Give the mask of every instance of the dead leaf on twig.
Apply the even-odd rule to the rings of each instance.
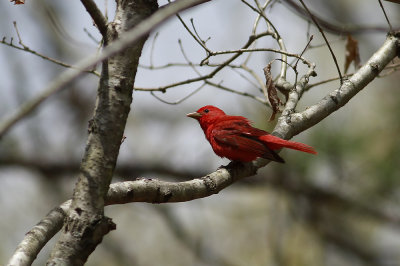
[[[25,4],[25,0],[10,0],[10,2],[14,2],[14,5]]]
[[[273,121],[275,119],[275,115],[280,111],[279,108],[280,103],[281,105],[281,100],[279,99],[275,85],[272,78],[271,69],[272,62],[271,62],[262,70],[264,70],[264,74],[266,79],[266,84],[268,99],[271,105],[272,109],[272,113],[269,119],[269,121]]]
[[[353,39],[351,35],[348,35],[347,39],[346,48],[346,54],[344,72],[347,73],[347,71],[351,63],[354,62],[354,66],[356,70],[360,68],[360,57],[358,45],[358,41],[354,39]]]

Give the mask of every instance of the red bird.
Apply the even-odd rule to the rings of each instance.
[[[208,140],[216,154],[221,157],[225,157],[233,161],[249,162],[254,160],[259,157],[282,163],[285,161],[274,151],[283,148],[289,148],[313,154],[318,154],[312,147],[302,143],[292,141],[288,141],[272,135],[265,131],[252,127],[248,119],[241,116],[233,116],[227,115],[220,109],[211,105],[207,105],[192,113],[187,114],[187,116],[196,119],[199,123],[205,134],[206,139]]]

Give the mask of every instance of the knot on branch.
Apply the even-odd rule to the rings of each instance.
[[[399,41],[400,37],[400,30],[396,31],[392,31],[388,33],[388,36],[392,36],[396,38],[397,39],[396,44],[396,53],[397,57],[399,57],[400,59],[400,39]]]
[[[95,241],[96,245],[102,241],[102,237],[108,233],[113,230],[116,230],[116,225],[112,220],[111,218],[104,216],[103,216],[98,220],[96,220],[92,222],[91,226],[93,230],[85,230],[83,236],[84,238],[88,232],[88,235],[91,239]]]
[[[388,34],[388,36],[394,36],[396,38],[400,38],[400,30],[396,30],[398,31],[390,31]]]
[[[332,95],[331,93],[330,98],[337,106],[339,104],[339,100],[338,100],[336,95]]]
[[[217,185],[215,181],[208,175],[206,176],[201,178],[201,179],[206,187],[207,190],[210,195],[215,193],[215,192],[217,189]]]
[[[378,75],[380,71],[379,66],[378,64],[370,64],[371,69],[374,74],[377,75]],[[398,48],[397,50],[399,50]]]
[[[94,133],[98,131],[98,127],[94,119],[95,118],[93,118],[89,120],[88,123],[88,134]]]
[[[156,203],[164,203],[169,201],[173,195],[172,191],[167,187],[165,186],[159,186],[157,189],[157,196],[155,201],[153,202]]]
[[[256,40],[257,38],[257,36],[253,34],[249,36],[249,38],[248,42],[250,42],[250,43]]]

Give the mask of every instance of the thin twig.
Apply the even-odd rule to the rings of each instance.
[[[253,25],[252,31],[252,35],[255,35],[256,33],[257,28],[259,24],[261,17],[260,13],[259,15],[258,13],[257,16]],[[252,53],[249,53],[245,60],[244,60],[242,64],[245,65],[247,64],[251,57]],[[268,4],[269,0],[267,0],[264,4],[262,8],[263,12],[264,11]],[[270,28],[272,27],[267,23],[268,31],[273,31]],[[252,46],[253,49],[256,43],[256,41]]]
[[[254,35],[250,35],[247,44],[243,47],[240,49],[246,49],[258,39],[263,37],[268,36],[273,34],[274,33],[268,31],[258,34]],[[208,61],[210,57],[220,54],[239,53],[239,51],[237,50],[233,50],[229,51],[224,51],[214,52],[210,51],[208,52],[206,57],[200,62],[200,65],[207,64],[209,64]],[[242,53],[241,51],[240,54]]]
[[[384,8],[381,0],[378,0],[382,11],[383,11],[385,18],[389,26],[390,33],[393,29],[388,17]]]
[[[260,92],[262,92],[262,87],[265,86],[265,83],[263,79],[258,75],[256,73],[254,70],[250,68],[246,65],[242,64],[241,66],[240,64],[240,69],[242,69],[246,71],[252,76],[254,77],[254,78],[257,82],[259,86]],[[232,67],[233,69],[233,66],[229,66]]]
[[[283,40],[280,35],[273,23],[268,19],[264,13],[264,9],[260,6],[258,2],[256,0],[257,9],[252,6],[244,0],[241,0],[244,4],[260,15],[266,22],[269,27],[272,27],[273,31],[274,34],[270,35],[275,39],[276,39],[281,50],[285,52],[287,51],[286,47]],[[280,78],[282,79],[286,79],[287,65],[287,56],[284,54],[282,54],[281,57],[283,63],[281,65]]]
[[[172,105],[176,105],[181,103],[187,99],[192,96],[203,88],[206,84],[205,82],[196,89],[195,90],[184,97],[178,100],[171,102],[165,100],[159,97],[152,91],[150,92],[152,96],[156,98],[158,100],[166,104]]]
[[[242,78],[251,84],[252,86],[257,87],[260,85],[258,84],[257,84],[252,80],[244,74],[239,71],[241,69],[233,68],[232,67],[232,71],[239,75]],[[253,71],[247,67],[248,66],[243,65],[243,71],[244,69],[247,73],[251,73],[248,71],[247,70]],[[253,74],[252,76],[254,77]],[[245,69],[246,68],[248,69]],[[253,72],[254,74],[254,71]]]
[[[230,53],[234,53],[234,55],[218,65],[215,69],[208,74],[199,77],[187,79],[182,81],[177,82],[167,85],[156,88],[140,89],[143,91],[159,91],[164,92],[168,89],[174,87],[205,80],[212,78],[220,71],[224,68],[229,65],[236,59],[244,52],[246,52],[246,49],[257,39],[267,35],[266,33],[262,33],[254,36],[254,35],[250,36],[246,44],[240,49],[235,52],[231,51]],[[204,61],[208,59],[208,55],[200,64],[201,66],[204,65]],[[298,55],[294,55],[292,56],[296,56]]]
[[[322,47],[326,46],[326,44],[324,41],[323,43],[311,45],[311,43],[308,48],[309,49],[313,49]],[[333,43],[341,42],[346,39],[345,38],[344,36],[340,36],[342,37],[338,37],[338,39],[334,40],[330,40],[331,45]],[[309,39],[309,36],[306,38]]]
[[[104,10],[104,16],[107,22],[108,20],[108,0],[105,0],[104,3],[104,8],[105,12]]]
[[[150,60],[150,66],[151,66],[155,65],[153,63],[153,57],[155,46],[156,41],[159,35],[159,32],[155,32],[157,33],[155,34],[151,45]]]
[[[177,62],[173,63],[169,63],[162,65],[157,66],[147,65],[139,64],[138,67],[151,70],[159,70],[174,67],[187,67],[191,66],[187,63]],[[205,65],[208,67],[214,67],[218,65],[216,65]],[[200,64],[192,64],[195,66],[200,66]]]
[[[87,28],[83,28],[84,31],[91,40],[97,44],[95,45],[99,45],[101,41],[99,41],[89,32]]]
[[[58,60],[47,56],[37,52],[36,51],[31,49],[20,41],[20,43],[22,47],[16,46],[16,45],[11,42],[13,41],[7,42],[4,37],[0,42],[0,43],[13,48],[30,53],[43,59],[61,66],[67,68],[78,69],[77,67]],[[94,70],[84,70],[85,73],[88,73],[93,74],[99,77],[100,73]]]
[[[396,64],[386,66],[378,76],[380,79],[380,77],[384,77],[394,73],[400,70],[400,63]],[[321,81],[307,85],[305,91],[307,91],[312,88],[314,87],[340,79],[340,77],[333,77],[335,78],[331,78]],[[351,73],[346,76],[350,77],[354,75],[356,73]],[[387,72],[382,74],[382,72],[385,70],[391,70]]]
[[[295,89],[297,85],[298,74],[297,67],[298,63],[300,59],[298,58],[296,61],[296,62],[292,68],[294,70],[295,74],[295,82],[293,88]],[[301,58],[309,46],[311,42],[313,39],[313,35],[311,35],[308,42],[304,48],[300,55]]]
[[[14,48],[28,52],[40,57],[46,60],[67,68],[76,68],[73,66],[58,60],[49,57],[41,54],[35,51],[30,49],[28,46],[23,43],[17,25],[17,24],[14,20],[13,24],[19,41],[19,43],[23,48],[23,49],[17,46],[13,45],[12,40],[12,38],[10,42],[10,43],[5,42],[5,38],[0,42]],[[95,69],[96,66],[93,66],[93,69],[89,70],[85,70],[86,73],[90,73],[100,77],[100,75]]]
[[[176,15],[179,20],[184,27],[188,32],[195,40],[205,51],[206,49],[207,54],[209,54],[211,52],[207,47],[205,44],[205,42],[200,39],[198,39],[196,35],[192,32],[183,20],[179,14]]]
[[[263,104],[268,106],[268,103],[262,98],[246,92],[242,92],[234,90],[220,84],[219,84],[206,80],[205,83],[214,87],[217,88],[233,93],[237,94],[242,96],[249,97]]]
[[[88,13],[89,13],[98,29],[102,36],[105,37],[107,32],[107,21],[105,17],[104,17],[102,13],[98,8],[96,4],[93,0],[81,0],[82,3],[85,7]]]
[[[312,63],[310,62],[303,57],[296,54],[291,53],[276,49],[268,48],[260,48],[248,49],[244,48],[242,49],[232,50],[218,51],[212,52],[212,55],[230,54],[233,53],[244,53],[263,52],[272,52],[280,54],[291,57],[293,57],[297,58],[306,64],[309,65]]]
[[[312,63],[297,54],[288,53],[280,50],[264,48],[247,49],[255,40],[264,36],[268,35],[268,33],[262,33],[254,36],[250,36],[248,42],[241,49],[233,50],[212,52],[212,55],[227,54],[234,54],[233,56],[217,66],[217,68],[208,74],[194,78],[192,78],[167,85],[155,88],[141,88],[136,90],[145,91],[158,91],[165,92],[167,89],[191,83],[205,80],[209,79],[213,77],[222,69],[226,66],[230,66],[231,61],[232,62],[243,53],[252,52],[263,52],[267,51],[279,53],[288,56],[298,58],[305,64],[309,67],[311,67]],[[207,57],[201,61],[205,61],[208,57]],[[204,64],[200,63],[201,67]]]
[[[202,39],[198,33],[194,24],[194,19],[192,18],[191,17],[190,21],[193,29],[196,35],[202,43],[204,43],[205,46],[206,42],[210,40],[212,38],[210,37],[209,37],[205,40]]]
[[[19,33],[19,32],[16,21],[13,21],[13,25],[17,35],[19,42],[19,43],[24,49],[27,48],[29,48],[23,44],[21,37]]]
[[[295,63],[293,68],[297,68],[298,63],[300,59],[300,57],[301,59],[303,55],[310,45],[311,41],[312,41],[314,36],[312,34],[309,38],[308,42],[301,53],[300,54],[298,58],[297,59],[296,63]]]
[[[187,63],[200,78],[201,74],[196,68],[185,52],[184,48],[183,47],[181,39],[179,39],[178,42],[181,52],[184,57],[184,58],[187,62]]]
[[[205,83],[202,84],[202,85],[192,92],[186,96],[180,99],[173,102],[171,102],[164,100],[160,97],[157,96],[154,92],[155,91],[151,91],[150,94],[158,100],[162,102],[170,105],[174,105],[179,104],[193,95],[205,86]],[[190,60],[184,50],[181,40],[179,38],[178,43],[182,54],[187,62],[187,63],[194,71],[200,78],[201,76],[201,74],[196,68]]]
[[[352,35],[365,33],[372,32],[387,32],[387,28],[383,26],[361,26],[355,25],[357,26],[342,24],[333,24],[327,21],[313,13],[313,17],[317,20],[319,25],[326,31],[332,34],[341,36],[346,35]],[[298,5],[297,6],[297,1],[293,0],[285,0],[281,2],[285,5],[289,5],[291,10],[294,10],[296,14],[297,14],[309,21],[309,16],[305,10]]]
[[[317,21],[307,7],[303,1],[304,0],[299,0],[317,27],[322,35],[327,45],[332,56],[338,72],[340,79],[341,86],[343,83],[343,79],[338,63],[335,55],[324,33],[322,29],[319,25]]]
[[[382,74],[382,72],[380,73],[378,77],[384,77],[392,74],[398,71],[399,71],[400,67],[400,63],[396,64],[393,64],[386,67],[385,68],[383,71],[386,70],[390,70],[388,71],[387,72]]]
[[[276,35],[276,39],[281,39],[281,35],[280,37],[279,33],[275,27],[271,22],[265,15],[262,11],[263,10],[259,10],[255,8],[248,3],[244,0],[241,0],[241,2],[242,2],[251,9],[263,17],[266,22],[271,26],[273,30]]]

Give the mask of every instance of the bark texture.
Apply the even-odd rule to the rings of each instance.
[[[104,199],[113,175],[119,150],[131,104],[133,87],[138,63],[146,36],[123,51],[111,57],[103,62],[101,75],[93,118],[89,122],[88,131],[89,135],[81,166],[79,177],[74,191],[72,203],[62,229],[60,237],[52,252],[48,265],[83,265],[88,257],[102,240],[103,236],[117,227],[110,218],[104,216]],[[116,40],[124,33],[138,24],[157,10],[158,5],[156,0],[118,0],[115,19],[107,25],[107,31],[104,37],[105,46]]]

